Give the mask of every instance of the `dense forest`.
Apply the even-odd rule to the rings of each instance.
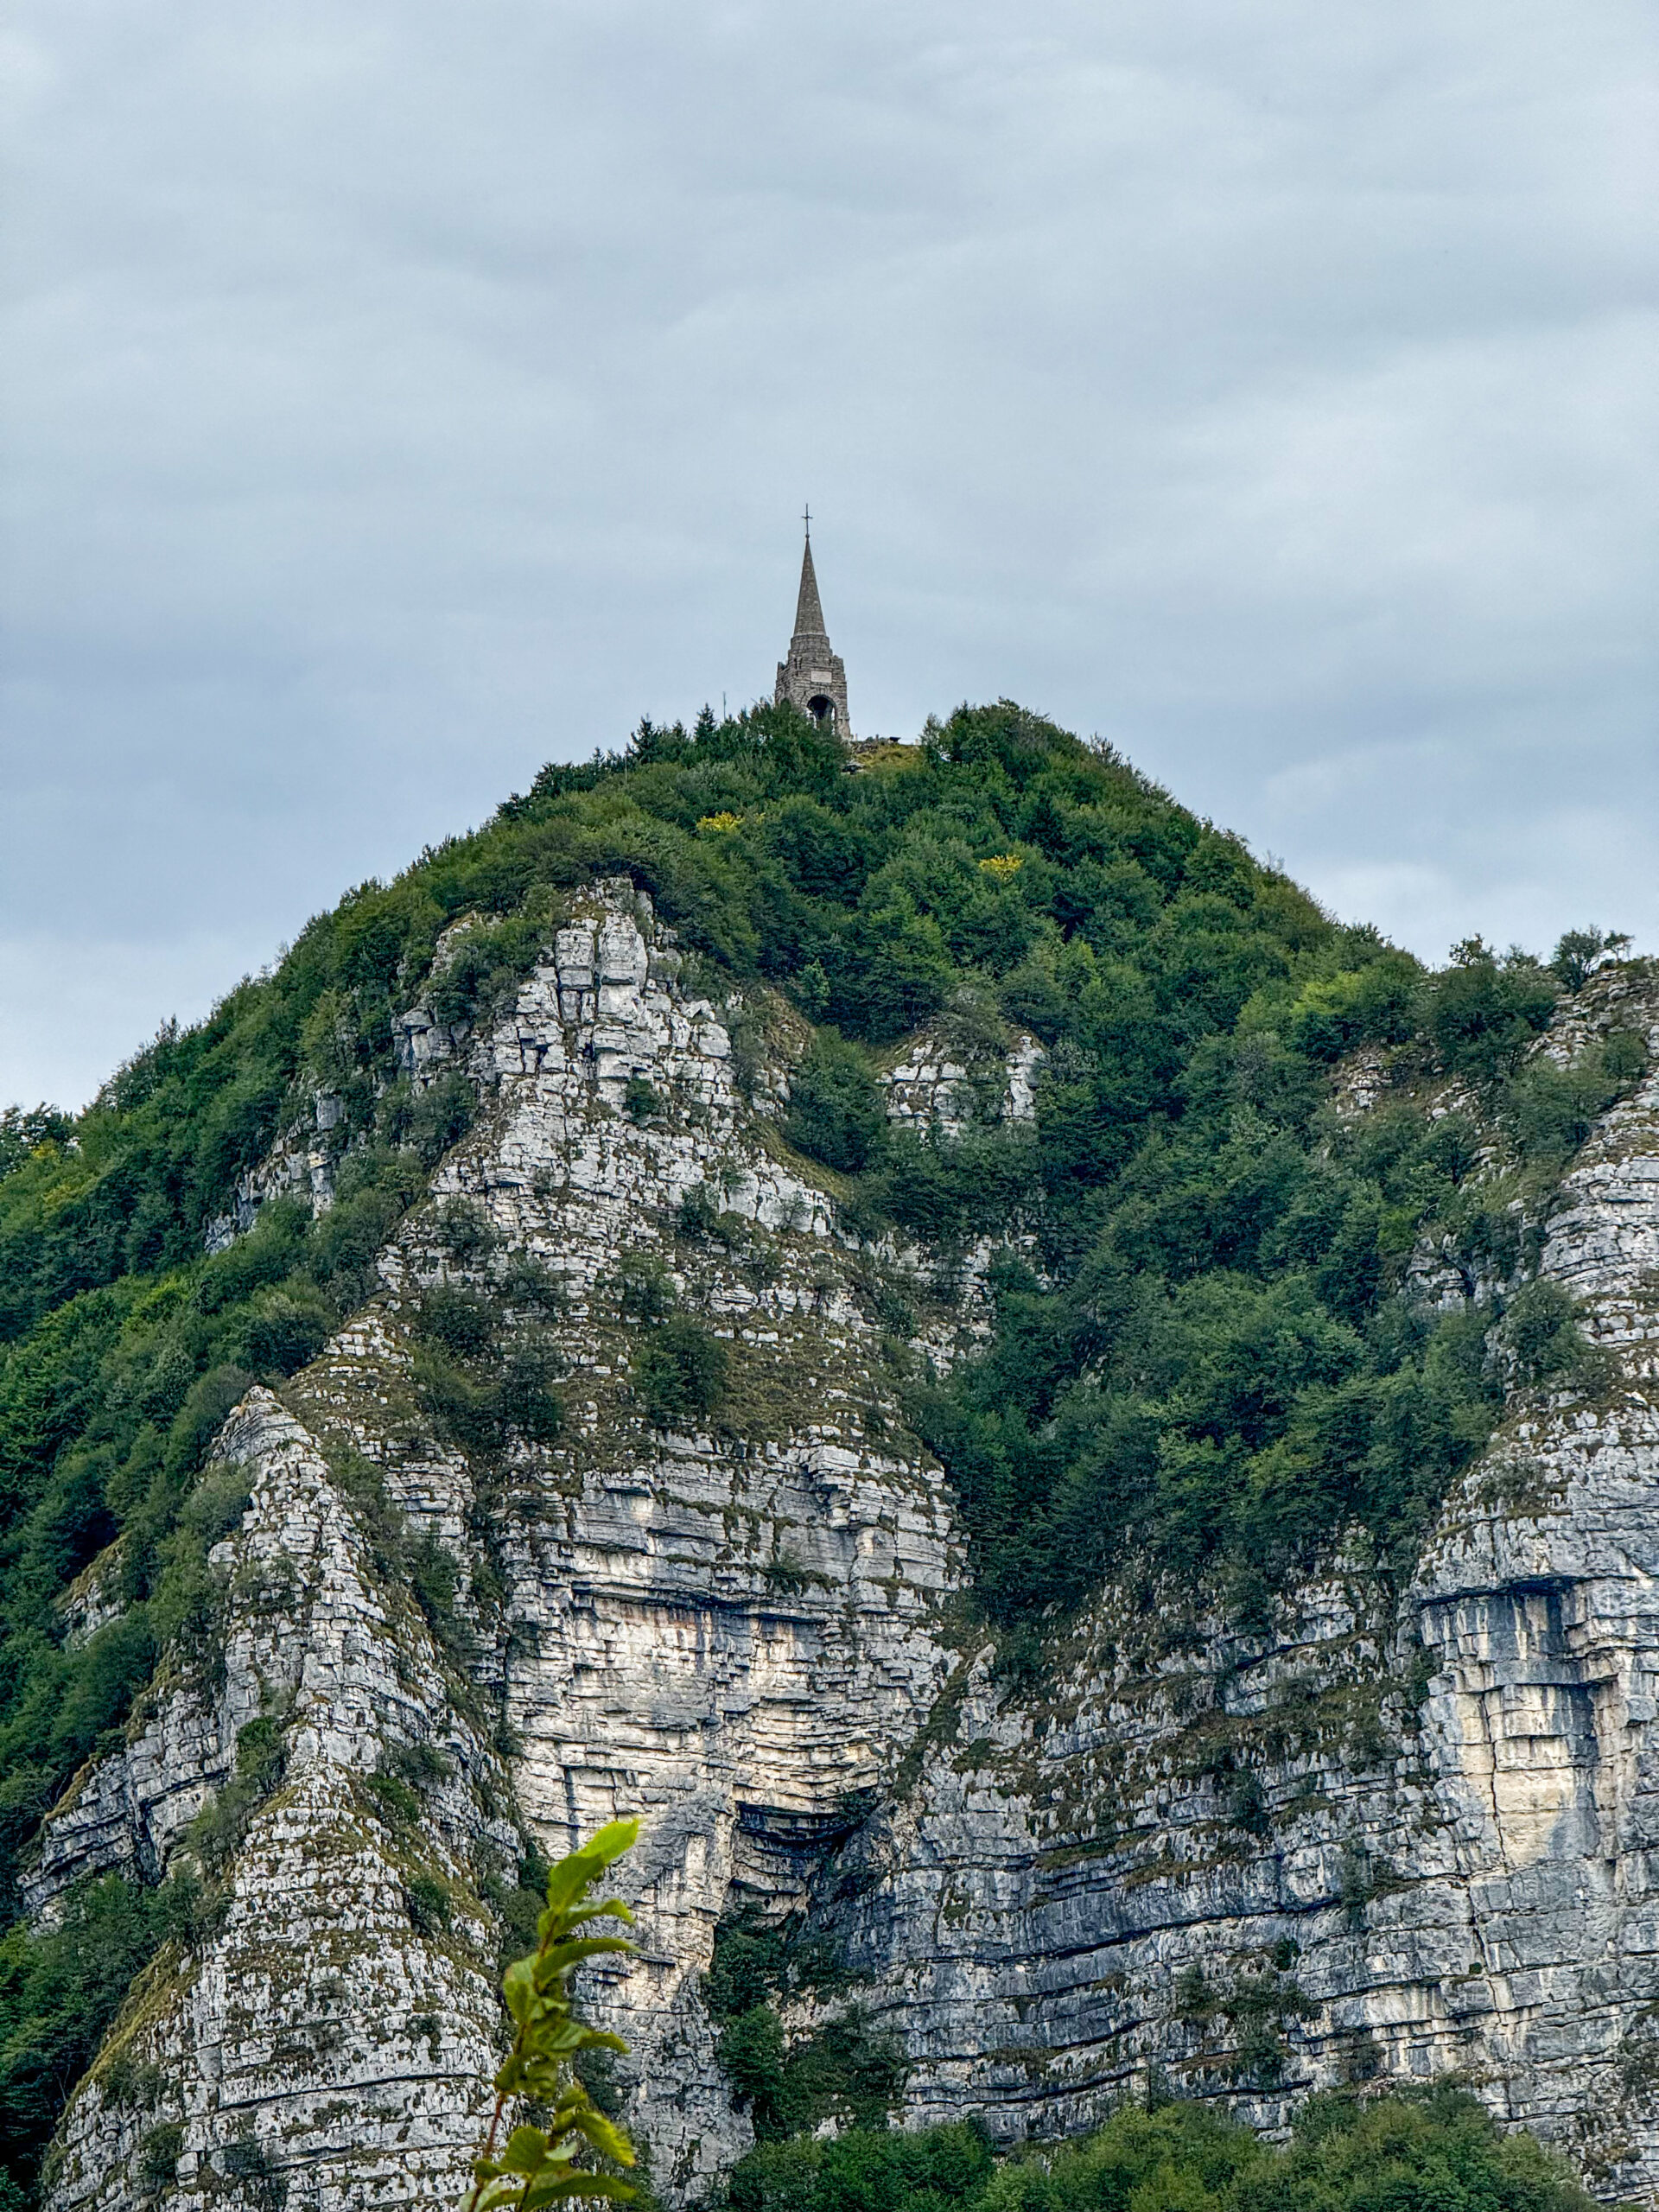
[[[1147,2109],[1128,2105],[1093,2134],[1067,2145],[1037,2145],[1001,2158],[976,2128],[963,2124],[912,2133],[853,2130],[832,2140],[810,2136],[758,2145],[734,2170],[721,2212],[1590,2212],[1592,2201],[1529,2135],[1503,2138],[1472,2095],[1452,2084],[1379,2098],[1332,2092],[1306,2101],[1287,2145],[1268,2145],[1249,2129],[1202,2106],[1151,2095]]]
[[[38,1824],[79,1766],[118,1735],[164,1649],[210,1639],[216,1595],[207,1553],[242,1509],[234,1481],[200,1471],[215,1427],[250,1382],[292,1375],[374,1287],[374,1256],[476,1108],[459,1075],[416,1093],[397,1071],[392,1020],[423,991],[442,1020],[479,1021],[507,1002],[575,892],[597,876],[630,876],[677,931],[698,987],[730,1005],[740,1065],[761,1049],[768,992],[811,1026],[783,1130],[834,1191],[848,1237],[910,1240],[942,1286],[975,1246],[993,1242],[994,1340],[947,1376],[908,1370],[906,1415],[945,1467],[976,1566],[975,1600],[990,1630],[1031,1648],[1109,1574],[1175,1578],[1249,1617],[1333,1537],[1351,1535],[1384,1576],[1405,1568],[1448,1483],[1488,1437],[1510,1389],[1588,1371],[1569,1301],[1529,1274],[1549,1190],[1598,1112],[1643,1071],[1642,1040],[1618,1032],[1565,1067],[1527,1051],[1604,944],[1593,931],[1564,939],[1552,963],[1469,941],[1433,974],[1364,927],[1342,927],[1236,838],[1193,817],[1118,757],[1007,703],[957,712],[914,746],[849,751],[788,708],[639,732],[624,753],[545,770],[479,831],[429,851],[392,885],[363,884],[194,1029],[165,1028],[78,1116],[12,1109],[0,1127],[0,1903],[9,1916]],[[0,2126],[23,2189],[44,2133],[143,1957],[210,1904],[182,1878],[147,1890],[110,1878],[75,1897],[64,1929],[0,1938]],[[249,1234],[210,1254],[207,1233],[245,1173],[321,1090],[338,1101],[336,1204],[321,1217],[280,1200]],[[983,1111],[956,1135],[888,1126],[876,1083],[884,1054],[929,1023],[976,1077]],[[72,1635],[63,1598],[83,1567],[118,1538],[124,1611],[88,1637]],[[999,1118],[1001,1057],[1021,1033],[1044,1047],[1033,1121]],[[1444,1309],[1413,1295],[1407,1263],[1429,1239],[1484,1296]],[[1360,1118],[1338,1111],[1338,1073],[1366,1051],[1391,1056],[1391,1101]],[[1228,2168],[1224,2187],[1157,2203],[1335,2203]],[[1118,2202],[999,2181],[986,2204]],[[461,917],[479,918],[429,988],[439,935]],[[883,1319],[900,1344],[913,1318],[895,1286]]]

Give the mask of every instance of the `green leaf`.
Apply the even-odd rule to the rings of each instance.
[[[496,2208],[508,2205],[518,2206],[521,2204],[524,2183],[521,2177],[503,2176],[477,2183],[464,2201],[462,2212],[496,2212]]]
[[[513,2128],[500,2162],[503,2171],[521,2175],[534,2175],[546,2161],[549,2149],[548,2139],[540,2128],[526,2125]]]
[[[576,2114],[574,2124],[594,2148],[625,2167],[635,2164],[635,2155],[629,2139],[596,2108],[590,2107]]]
[[[504,1998],[510,2015],[520,2027],[524,2025],[530,2013],[536,1993],[533,1971],[534,1961],[531,1957],[512,1961],[505,1972],[503,1983]]]
[[[635,1923],[635,1916],[630,1908],[620,1899],[613,1897],[598,1904],[572,1908],[566,1916],[567,1924],[573,1927],[602,1916],[613,1916],[632,1925]]]
[[[585,1846],[555,1866],[549,1873],[546,1895],[548,1907],[558,1910],[573,1904],[607,1867],[636,1842],[639,1828],[637,1819],[609,1823]]]
[[[585,1847],[587,1854],[596,1859],[604,1866],[608,1866],[625,1854],[638,1840],[640,1825],[637,1817],[610,1822],[594,1836]]]
[[[528,2184],[524,2199],[524,2212],[537,2212],[537,2209],[551,2202],[575,2198],[600,2198],[625,2202],[635,2200],[639,2194],[636,2185],[615,2177],[580,2171],[556,2180],[538,2181]]]
[[[635,1947],[624,1936],[596,1936],[563,1941],[554,1945],[544,1955],[546,1962],[556,1973],[563,1974],[589,1956],[632,1951]],[[538,1980],[541,1962],[538,1959]]]

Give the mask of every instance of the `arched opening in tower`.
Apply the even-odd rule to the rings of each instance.
[[[816,723],[833,725],[836,718],[836,706],[833,699],[825,695],[817,694],[807,699],[807,710]]]

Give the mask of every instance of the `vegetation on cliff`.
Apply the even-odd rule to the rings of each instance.
[[[626,875],[648,892],[715,993],[781,993],[813,1028],[783,1134],[827,1170],[849,1233],[912,1239],[940,1283],[989,1240],[995,1338],[948,1379],[912,1372],[910,1416],[945,1463],[973,1548],[979,1602],[1004,1627],[1062,1611],[1128,1561],[1206,1580],[1248,1610],[1338,1531],[1367,1529],[1382,1567],[1407,1559],[1450,1478],[1489,1433],[1506,1380],[1559,1378],[1583,1357],[1565,1300],[1524,1276],[1526,1222],[1596,1113],[1641,1067],[1640,1042],[1617,1036],[1566,1070],[1525,1058],[1560,992],[1602,949],[1580,932],[1551,969],[1471,942],[1435,977],[1368,930],[1338,927],[1279,872],[1180,807],[1116,756],[1007,704],[959,711],[912,747],[855,757],[788,708],[639,733],[626,753],[546,771],[480,830],[429,851],[391,885],[363,884],[194,1029],[167,1028],[78,1116],[9,1111],[0,1136],[0,1911],[44,1815],[82,1764],[117,1740],[162,1655],[211,1670],[219,1596],[207,1554],[241,1510],[233,1480],[202,1475],[213,1433],[247,1382],[291,1375],[374,1289],[374,1258],[474,1109],[458,1074],[416,1093],[398,1072],[393,1020],[420,995],[444,1023],[479,1022],[505,1003],[574,893],[597,877]],[[79,2058],[108,1979],[92,1946],[50,1954],[19,1929],[0,1959],[0,2099],[27,2097],[33,2038]],[[444,1420],[471,1435],[553,1433],[557,1398],[524,1361],[486,1389],[467,1308],[428,1313],[422,1385]],[[204,1241],[246,1174],[320,1094],[328,1101],[336,1203],[318,1222],[292,1198],[267,1203],[254,1230],[210,1255]],[[874,1084],[881,1055],[934,1023],[984,1106],[952,1137],[888,1126]],[[1461,1086],[1459,1109],[1429,1120],[1411,1093],[1357,1120],[1336,1111],[1332,1069],[1366,1049]],[[716,1353],[686,1318],[660,1333],[640,1389],[662,1414],[717,1402]],[[1033,1122],[999,1122],[1002,1052],[1022,1031],[1044,1048]],[[1428,1242],[1484,1300],[1446,1313],[1410,1294],[1407,1261]],[[156,1913],[105,1893],[82,1907],[132,1961],[162,1936]],[[113,1544],[113,1618],[65,1603],[78,1574]],[[756,1073],[766,1042],[752,1014],[734,1020],[738,1065]],[[906,1336],[904,1283],[876,1286],[894,1346]],[[39,2130],[15,2154],[29,2174]]]
[[[1529,2135],[1503,2136],[1475,2098],[1449,2084],[1383,2097],[1335,2092],[1307,2101],[1287,2145],[1266,2145],[1251,2130],[1198,2104],[1154,2101],[1151,2111],[1126,2106],[1096,2133],[1068,2145],[1034,2145],[1000,2159],[974,2127],[959,2124],[909,2133],[860,2132],[757,2146],[731,2174],[722,2212],[1590,2212],[1592,2201]]]

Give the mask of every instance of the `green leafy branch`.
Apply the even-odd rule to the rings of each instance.
[[[639,1836],[638,1821],[614,1821],[550,1871],[536,1953],[512,1963],[504,1978],[504,1995],[517,2031],[512,2050],[495,2078],[497,2105],[461,2212],[537,2212],[538,2208],[575,2197],[631,2202],[639,2191],[620,2177],[579,2167],[573,2161],[584,2146],[625,2168],[635,2164],[635,2152],[626,2135],[600,2112],[572,2069],[581,2052],[599,2048],[625,2054],[627,2046],[613,2034],[591,2028],[581,2017],[569,1986],[571,1973],[580,1963],[600,1954],[631,1952],[635,1947],[624,1936],[574,1932],[607,1916],[632,1925],[633,1914],[616,1897],[592,1904],[582,1902],[608,1866],[631,1847]],[[497,2139],[509,2100],[528,2100],[550,2113],[545,2125],[513,2126],[498,2158]]]

